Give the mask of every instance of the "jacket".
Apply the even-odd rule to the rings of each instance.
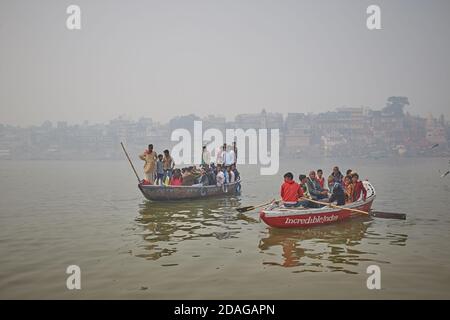
[[[362,182],[363,181],[357,181],[355,185],[354,183],[353,197],[353,201],[358,201],[362,193],[362,200],[364,200],[365,202],[367,195],[367,191],[364,186]]]
[[[298,202],[299,198],[303,196],[303,190],[298,183],[297,183],[293,180],[289,180],[291,181],[285,181],[281,186],[280,194],[283,201],[286,202]]]

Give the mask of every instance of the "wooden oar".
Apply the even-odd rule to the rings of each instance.
[[[141,179],[140,179],[130,158],[122,142],[120,142],[120,143],[125,154],[135,174],[139,183],[141,183]]]
[[[406,214],[402,213],[385,212],[377,211],[372,211],[368,212],[356,209],[343,207],[329,203],[319,201],[310,199],[308,198],[301,198],[304,200],[323,205],[343,210],[346,210],[355,212],[379,218],[394,219],[406,220]]]
[[[274,202],[275,200],[274,198],[273,200],[267,203],[264,203],[259,205],[253,206],[249,206],[238,208],[236,208],[237,211],[241,213],[250,211],[260,207],[268,205]]]
[[[404,213],[385,212],[379,211],[375,211],[371,210],[370,212],[370,216],[371,216],[379,218],[394,219],[406,220],[406,214]]]
[[[335,205],[331,203],[323,202],[315,200],[308,198],[304,198],[304,197],[300,199],[303,200],[309,201],[314,203],[319,204],[326,206],[343,210],[347,210],[350,211],[367,215],[369,214],[368,212],[356,209],[343,207],[341,206]]]

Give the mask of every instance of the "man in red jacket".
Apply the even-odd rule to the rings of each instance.
[[[303,190],[298,183],[293,180],[293,175],[290,171],[284,175],[284,183],[282,184],[280,194],[285,207],[297,207],[302,204],[299,200],[299,198],[303,197]]]
[[[352,182],[354,191],[353,192],[353,197],[352,202],[358,201],[361,197],[361,193],[362,195],[362,200],[365,201],[367,196],[367,191],[364,186],[362,182],[363,181],[359,181],[359,176],[357,173],[353,173],[352,176]]]

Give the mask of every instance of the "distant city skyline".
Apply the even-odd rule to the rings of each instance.
[[[276,114],[281,114],[285,119],[289,113],[299,113],[317,115],[329,112],[334,112],[341,108],[363,108],[367,110],[376,111],[383,109],[386,105],[384,105],[378,108],[366,106],[339,106],[328,110],[307,112],[295,111],[285,113],[272,110],[266,108],[262,108],[258,111],[252,112],[246,112],[224,115],[226,114],[215,114],[213,113],[199,114],[192,112],[188,112],[184,114],[179,114],[169,118],[165,121],[156,119],[149,115],[133,116],[130,114],[123,113],[109,119],[105,119],[101,121],[94,121],[86,119],[76,122],[69,119],[58,119],[56,120],[46,119],[41,122],[23,125],[3,122],[0,121],[0,125],[18,126],[24,128],[34,126],[40,126],[49,120],[54,126],[59,122],[63,122],[69,125],[83,125],[86,121],[89,125],[100,124],[107,124],[111,121],[121,119],[132,121],[138,121],[141,119],[151,119],[153,122],[163,124],[161,125],[168,124],[174,118],[193,115],[203,119],[209,116],[220,117],[224,117],[227,122],[234,122],[237,116],[245,114],[260,114],[264,109],[267,113]],[[426,118],[431,114],[433,118],[439,118],[442,114],[447,122],[450,120],[450,116],[448,116],[444,113],[434,114],[430,111],[419,114],[413,113],[409,110],[410,106],[405,106],[404,112],[409,114],[414,117],[416,116]]]

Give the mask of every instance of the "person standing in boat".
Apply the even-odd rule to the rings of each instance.
[[[230,148],[226,149],[226,143],[224,146],[224,164],[226,168],[231,167],[235,162],[235,155],[234,151]]]
[[[211,157],[210,153],[207,149],[206,146],[203,146],[202,150],[202,154],[201,165],[203,166],[207,165],[209,166],[211,161]]]
[[[168,149],[167,149],[162,152],[164,153],[163,164],[164,176],[163,181],[166,181],[166,179],[170,179],[172,177],[174,166],[175,168],[175,164],[172,158]]]
[[[163,156],[164,155],[160,154],[158,155],[158,159],[156,163],[156,171],[157,177],[155,183],[155,184],[160,185],[162,185],[164,181],[164,177],[163,160]]]
[[[154,182],[156,167],[157,154],[153,149],[153,144],[149,144],[148,146],[148,150],[145,150],[143,154],[139,155],[139,158],[144,161],[145,161],[144,168],[145,179],[149,184],[153,184]]]
[[[217,168],[216,183],[217,186],[223,186],[225,183],[225,178],[224,173],[222,169],[220,164],[217,164]]]
[[[219,165],[223,165],[224,163],[224,154],[226,150],[226,143],[221,147],[220,147],[216,154],[216,164]]]

